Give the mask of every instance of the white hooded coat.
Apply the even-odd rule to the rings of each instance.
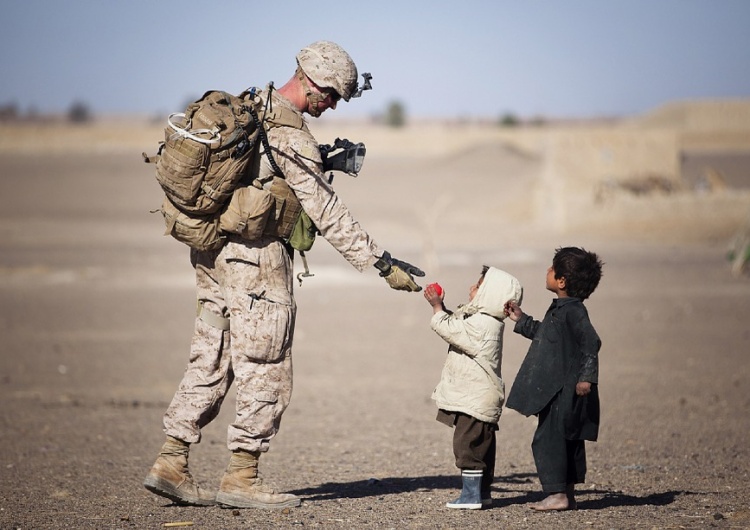
[[[512,300],[520,304],[522,297],[522,286],[516,278],[504,271],[490,266],[473,300],[461,306],[452,314],[442,311],[434,314],[431,320],[431,328],[450,345],[440,380],[431,397],[442,410],[464,413],[484,422],[498,423],[505,398],[504,385],[501,374],[504,321],[504,307],[507,301]]]

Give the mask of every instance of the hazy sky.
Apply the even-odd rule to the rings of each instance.
[[[317,39],[335,40],[351,53],[361,72],[372,72],[374,90],[340,107],[335,114],[343,117],[378,114],[393,100],[401,102],[410,116],[496,117],[508,112],[521,116],[582,117],[643,113],[675,99],[750,97],[750,0],[451,0],[293,1],[145,0],[0,0],[0,105],[15,104],[21,112],[64,112],[76,101],[84,102],[96,113],[165,113],[180,110],[186,101],[214,88],[237,93],[251,85],[263,86],[271,80],[281,87],[294,72],[296,51]]]

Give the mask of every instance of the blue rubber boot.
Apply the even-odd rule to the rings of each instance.
[[[462,470],[462,479],[463,485],[460,497],[456,500],[446,504],[446,507],[456,509],[482,509],[482,505],[481,492],[482,470]]]

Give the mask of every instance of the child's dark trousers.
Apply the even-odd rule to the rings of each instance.
[[[545,493],[561,493],[566,491],[566,485],[585,482],[586,466],[585,444],[584,440],[569,440],[565,438],[558,408],[559,394],[538,414],[538,424],[532,443],[532,450],[540,482]]]
[[[438,414],[438,421],[454,426],[453,445],[456,467],[462,470],[482,470],[482,492],[489,492],[490,486],[494,478],[496,455],[496,437],[497,425],[484,422],[466,414],[458,412],[448,412],[440,410]]]

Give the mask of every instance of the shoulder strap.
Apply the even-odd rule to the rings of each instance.
[[[274,172],[279,177],[284,178],[283,172],[278,165],[272,155],[270,146],[266,132],[268,128],[284,126],[293,127],[301,130],[304,126],[304,122],[301,115],[289,109],[279,106],[275,106],[271,107],[268,103],[272,96],[273,85],[271,82],[266,104],[262,109],[257,103],[256,94],[257,90],[254,86],[242,92],[239,96],[240,99],[246,100],[250,103],[247,107],[258,130],[260,138],[264,148],[265,153]]]
[[[291,109],[282,106],[269,104],[272,96],[273,84],[271,83],[269,87],[266,105],[261,105],[260,101],[257,97],[259,90],[255,87],[248,88],[238,96],[241,100],[248,101],[257,114],[259,118],[266,126],[266,128],[286,126],[298,129],[304,128],[304,121],[301,114]]]
[[[276,105],[271,109],[263,113],[263,121],[268,124],[268,127],[277,127],[284,126],[291,127],[302,130],[304,123],[302,116],[298,113],[286,108]]]
[[[271,152],[271,148],[268,139],[263,123],[260,119],[257,113],[251,104],[248,108],[254,122],[258,130],[260,138],[264,148],[264,151],[275,174],[280,177],[284,178],[283,172],[277,164]]]

